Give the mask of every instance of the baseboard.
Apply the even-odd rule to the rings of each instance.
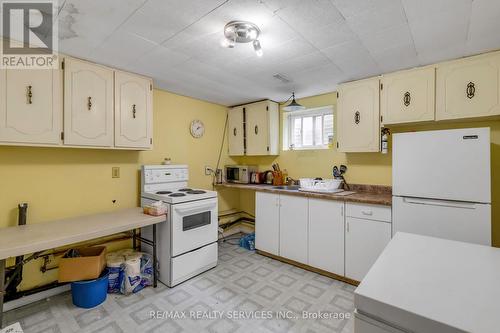
[[[4,312],[12,310],[32,303],[60,294],[65,292],[70,291],[71,287],[70,283],[65,285],[61,286],[42,291],[31,295],[22,297],[5,303],[4,306]]]
[[[322,275],[350,284],[354,286],[358,286],[361,282],[342,276],[338,275],[334,273],[328,272],[318,268],[314,267],[289,259],[279,256],[263,251],[257,249],[256,252],[261,255],[269,257],[273,259],[293,265],[306,270],[314,272],[318,274]]]

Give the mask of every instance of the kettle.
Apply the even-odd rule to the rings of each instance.
[[[264,172],[263,173],[262,182],[266,184],[273,184],[273,178],[274,180],[273,171],[269,170],[268,170]]]

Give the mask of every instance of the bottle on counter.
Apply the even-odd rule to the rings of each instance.
[[[287,184],[288,178],[288,172],[285,168],[282,172],[282,174],[283,184]]]

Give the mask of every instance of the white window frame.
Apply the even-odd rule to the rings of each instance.
[[[313,117],[322,115],[331,114],[333,115],[333,136],[335,136],[335,120],[334,105],[328,105],[320,107],[313,108],[309,108],[301,111],[283,112],[283,150],[315,150],[328,149],[330,145],[324,144],[316,145],[313,142],[313,146],[290,147],[290,144],[293,133],[292,134],[293,129],[292,122],[294,118],[309,116]],[[315,124],[313,122],[313,128],[315,128]],[[313,134],[313,140],[315,139]]]

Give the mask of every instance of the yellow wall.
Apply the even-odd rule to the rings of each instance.
[[[173,163],[181,163],[188,164],[190,168],[190,185],[197,187],[211,189],[211,177],[204,175],[204,165],[215,167],[221,142],[226,113],[226,107],[205,102],[159,90],[154,90],[154,150],[144,152],[109,150],[0,146],[0,228],[17,225],[17,204],[21,202],[29,202],[28,223],[42,223],[50,220],[113,210],[121,208],[138,206],[139,202],[140,166],[147,163],[158,164],[166,157],[170,157]],[[38,270],[39,262],[26,266],[23,288],[44,284],[56,278],[57,271],[51,271],[42,276]],[[194,119],[201,119],[206,127],[205,135],[200,139],[193,139],[189,133],[189,124]],[[239,199],[238,195],[221,196],[219,203],[220,210],[236,206]],[[115,166],[121,167],[121,178],[115,179],[111,178],[111,168]],[[224,146],[221,165],[228,164],[227,147]]]
[[[0,228],[17,224],[17,203],[29,202],[28,223],[42,223],[50,220],[136,206],[139,204],[139,169],[141,164],[159,163],[166,157],[170,157],[174,163],[187,163],[190,168],[190,184],[196,187],[211,188],[211,177],[204,175],[204,165],[215,166],[221,141],[226,112],[225,107],[158,90],[154,90],[154,150],[145,152],[84,149],[12,147],[0,146]],[[256,164],[263,170],[269,169],[272,163],[277,162],[294,178],[314,176],[329,177],[333,165],[346,164],[349,168],[346,178],[349,182],[391,185],[391,156],[378,153],[344,154],[333,149],[310,151],[282,151],[280,157],[249,157],[230,159],[227,155],[227,139],[222,156],[221,165],[238,162]],[[492,128],[493,240],[495,246],[500,246],[500,121],[437,124],[402,127],[396,131],[424,130],[461,127],[488,126]],[[240,208],[250,212],[254,211],[254,197],[251,191],[236,191],[229,189],[219,189],[219,209]],[[57,270],[43,274],[39,273],[40,261],[26,266],[22,289],[50,282],[56,278]],[[315,107],[336,104],[336,93],[332,93],[301,99],[300,103],[308,107]],[[207,133],[200,139],[193,139],[189,133],[189,124],[195,118],[204,121]],[[121,167],[121,179],[110,178],[113,165]]]
[[[348,168],[346,175],[346,180],[351,183],[364,184],[391,185],[391,151],[386,155],[379,153],[353,153],[347,154],[339,152],[335,149],[292,151],[280,151],[279,157],[241,157],[235,158],[240,164],[257,164],[261,171],[270,169],[272,164],[276,162],[280,164],[281,169],[287,169],[289,176],[296,179],[300,177],[320,177],[327,178],[332,176],[331,174],[333,165],[345,164]],[[490,127],[492,146],[491,150],[492,166],[492,239],[495,246],[500,247],[500,120],[492,120],[488,121],[482,121],[451,123],[437,123],[418,125],[391,127],[393,133],[408,131],[416,131],[455,128],[478,127]],[[299,103],[309,108],[331,105],[336,105],[336,92],[300,99]],[[254,199],[252,190],[240,193],[240,208],[254,214]],[[282,122],[279,130],[282,131]]]

